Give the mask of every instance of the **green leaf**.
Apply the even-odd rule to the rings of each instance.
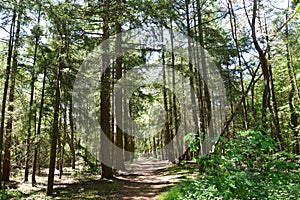
[[[232,183],[230,183],[229,186],[234,189],[236,189],[236,186]]]
[[[249,186],[253,186],[253,183],[247,179],[245,179],[245,183]]]
[[[300,4],[298,4],[295,9],[297,13],[299,13],[300,15]]]
[[[262,147],[263,149],[267,149],[268,147],[268,146],[267,142],[263,141],[262,143]]]

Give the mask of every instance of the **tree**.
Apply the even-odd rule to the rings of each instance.
[[[294,68],[292,60],[292,55],[290,50],[289,27],[289,26],[286,22],[285,29],[286,49],[286,57],[289,79],[290,84],[291,86],[291,90],[290,90],[288,99],[290,112],[290,118],[291,128],[293,133],[294,141],[293,149],[293,153],[299,155],[300,150],[299,137],[298,127],[299,123],[299,115],[296,111],[294,103],[294,99],[296,95],[299,102],[299,100],[300,100],[296,82],[296,80],[294,72]],[[289,6],[291,5],[288,5],[285,16],[285,19],[288,20],[289,10]]]
[[[112,163],[111,151],[112,146],[106,141],[111,141],[111,131],[110,127],[111,115],[110,111],[111,105],[111,100],[110,102],[111,94],[110,96],[111,88],[111,83],[109,79],[111,75],[110,70],[110,59],[108,54],[104,53],[102,56],[102,65],[107,67],[102,76],[101,77],[101,87],[100,102],[101,111],[100,124],[101,128],[104,134],[101,134],[101,164],[102,172],[101,177],[109,179],[113,178]],[[109,13],[104,12],[102,17],[103,19],[103,32],[102,41],[106,41],[109,39],[109,30],[110,32],[109,25]],[[103,42],[102,45],[103,50],[106,51],[109,49],[109,43]],[[108,9],[110,6],[110,0],[104,0],[104,7]]]
[[[58,67],[57,68],[56,88],[55,95],[53,123],[51,138],[50,160],[48,179],[47,190],[46,192],[47,196],[51,196],[53,193],[54,176],[55,166],[56,155],[57,141],[58,136],[59,132],[59,117],[60,97],[60,89],[61,73],[61,69],[63,61],[63,60],[64,59],[60,58]]]
[[[5,112],[6,107],[6,103],[8,90],[10,76],[11,70],[11,63],[13,52],[15,32],[15,24],[17,13],[16,6],[13,11],[12,22],[10,27],[8,48],[7,65],[5,75],[5,81],[3,94],[2,101],[1,119],[0,132],[0,189],[2,189],[2,155],[3,145],[4,127],[5,118],[6,110]]]
[[[29,169],[30,153],[31,141],[32,121],[34,114],[32,113],[36,113],[36,109],[34,107],[33,109],[34,97],[35,90],[36,72],[35,70],[36,66],[37,58],[38,48],[40,37],[40,27],[39,29],[40,23],[41,13],[41,9],[40,4],[38,10],[38,15],[36,27],[37,27],[34,34],[35,35],[34,48],[33,63],[32,65],[31,80],[30,84],[31,88],[29,106],[29,110],[28,125],[27,134],[26,147],[27,145],[25,160],[25,166],[24,181],[28,183]],[[33,180],[32,182],[33,186],[35,184],[35,180]],[[35,121],[34,124],[35,126]]]
[[[116,60],[116,67],[115,65],[116,71],[116,78],[117,80],[121,79],[122,75],[122,63],[123,63],[121,54],[123,53],[121,52],[122,46],[122,34],[121,36],[122,28],[120,22],[116,22],[116,31],[118,34],[116,40],[116,50],[119,56]],[[124,135],[122,130],[123,126],[123,120],[122,113],[119,117],[119,123],[117,124],[116,141],[116,147],[117,147],[123,151],[124,148],[123,145],[123,135]],[[115,103],[115,107],[118,112],[123,111],[122,89],[117,89],[116,98],[114,102]],[[124,161],[123,152],[120,155],[120,151],[117,151],[115,155],[116,159],[116,164],[119,169],[125,169]]]
[[[46,80],[47,72],[47,68],[45,64],[43,71],[43,77],[42,86],[41,99],[39,109],[38,122],[37,127],[37,131],[35,137],[36,138],[39,140],[41,133],[41,127],[42,123],[43,111],[45,95]],[[32,174],[32,186],[35,186],[36,184],[36,174],[38,158],[39,145],[39,141],[38,140],[35,144],[34,149],[34,154]]]

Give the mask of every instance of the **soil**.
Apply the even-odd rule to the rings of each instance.
[[[65,168],[63,178],[59,180],[58,172],[56,172],[54,188],[54,194],[53,199],[90,199],[129,200],[150,200],[157,199],[159,194],[160,194],[179,181],[182,176],[180,173],[168,173],[168,169],[176,166],[166,161],[154,160],[153,161],[147,160],[141,160],[134,163],[126,164],[126,171],[117,171],[114,179],[112,180],[101,179],[100,175],[93,175],[89,173],[82,173],[82,169],[78,169],[77,172],[69,168]],[[36,187],[32,187],[30,183],[23,183],[20,176],[13,181],[10,188],[15,188],[12,190],[17,190],[22,192],[22,198],[35,199],[45,199],[45,195],[47,179],[47,171],[45,171],[43,175],[36,178],[38,183]]]

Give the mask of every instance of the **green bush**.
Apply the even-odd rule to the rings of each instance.
[[[285,152],[277,152],[277,144],[272,138],[263,135],[261,132],[251,130],[238,133],[236,138],[230,141],[222,138],[222,149],[216,149],[214,153],[203,159],[203,166],[205,170],[193,179],[189,179],[180,183],[161,195],[159,199],[169,200],[176,199],[257,199],[295,199],[300,198],[300,174],[297,162],[292,162],[295,158]],[[198,157],[198,163],[202,159]]]

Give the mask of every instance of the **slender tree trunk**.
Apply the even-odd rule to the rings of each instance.
[[[162,160],[166,160],[167,159],[166,152],[164,146],[164,136],[163,132],[161,132],[160,136],[159,145],[161,150],[162,148],[161,154],[162,152],[161,158]]]
[[[64,152],[64,150],[66,141],[67,127],[67,104],[66,102],[64,107],[63,114],[63,122],[64,120],[63,127],[63,134],[61,143],[62,143],[61,147],[60,158],[59,168],[60,174],[59,172],[59,177],[61,180],[63,173],[64,157],[65,150]]]
[[[153,158],[157,158],[157,150],[156,141],[155,137],[153,137]]]
[[[189,0],[185,0],[186,18],[187,27],[188,35],[188,61],[190,73],[193,73],[192,58],[192,53],[191,38],[190,40],[191,34],[190,22],[189,5]],[[190,92],[192,105],[193,109],[192,110],[193,120],[195,127],[194,132],[199,138],[199,131],[198,118],[197,113],[195,109],[196,103],[196,98],[194,93],[192,89],[193,84],[194,86],[194,81],[193,76],[190,76]]]
[[[36,174],[38,158],[39,143],[40,137],[39,139],[41,132],[41,127],[43,112],[44,100],[45,92],[46,80],[47,72],[47,68],[48,67],[44,66],[43,79],[42,87],[41,100],[40,104],[39,113],[38,121],[36,134],[35,138],[38,138],[38,140],[35,144],[34,149],[33,169],[32,170],[32,186],[36,186]]]
[[[164,85],[163,91],[164,109],[166,113],[165,121],[165,125],[164,136],[165,146],[169,145],[169,147],[170,147],[171,137],[170,132],[171,134],[170,125],[170,115],[169,111],[170,109],[168,103],[168,97],[166,85],[166,71],[165,66],[166,68],[165,55],[165,48],[162,44],[162,57],[163,75],[163,87]],[[171,162],[175,161],[174,160],[174,155],[171,148],[165,148],[166,150],[167,159]],[[162,38],[162,43],[164,42],[163,39],[163,35]]]
[[[199,115],[200,125],[200,132],[205,133],[205,131],[207,127],[205,122],[206,122],[204,111],[204,99],[203,90],[205,82],[204,82],[202,77],[201,76],[201,69],[200,64],[201,66],[200,49],[204,46],[200,47],[198,42],[196,42],[196,52],[194,52],[195,62],[197,72],[195,76],[196,88],[198,100],[198,106],[200,111]],[[198,30],[199,32],[199,28],[198,26],[194,26],[194,32],[195,35],[199,35]],[[197,17],[195,14],[193,17],[194,24],[197,24]],[[195,2],[193,2],[193,10],[196,10],[195,4],[197,3]]]
[[[122,117],[123,109],[122,88],[116,88],[116,94],[114,103],[115,103],[116,114],[117,116],[118,114],[119,118],[117,125],[116,140],[116,146],[118,150],[115,155],[116,159],[116,164],[118,167],[118,169],[126,170],[125,169],[123,153],[124,146],[123,143],[123,136],[122,125],[123,121]],[[116,79],[118,80],[122,78],[122,64],[123,62],[121,54],[122,54],[122,34],[121,36],[122,29],[121,25],[118,21],[116,24],[117,39],[116,37],[116,50],[118,54],[117,56],[118,56],[116,60]],[[122,153],[120,151],[121,149]]]
[[[174,94],[172,94],[172,100],[173,110],[172,108],[173,125],[172,125],[174,133],[173,135],[178,136],[176,138],[177,154],[180,155],[182,154],[182,145],[181,140],[182,140],[177,133],[179,126],[179,119],[177,111],[178,111],[176,99],[176,95]],[[173,92],[176,91],[176,87],[175,89],[176,83],[175,66],[175,62],[174,43],[174,37],[172,21],[171,19],[171,33],[170,37],[172,53],[171,51],[171,57],[172,75],[172,86]]]
[[[243,96],[245,92],[243,78],[243,73],[241,56],[238,38],[237,31],[237,24],[236,19],[237,19],[233,8],[232,1],[230,0],[228,0],[228,6],[230,17],[231,31],[232,37],[234,41],[236,48],[238,59],[240,74],[240,83]],[[243,108],[244,124],[244,128],[247,129],[249,128],[248,112],[247,108],[246,99],[244,99],[243,102]]]
[[[202,73],[204,89],[204,97],[205,107],[202,108],[206,110],[205,114],[206,122],[205,126],[207,127],[207,130],[205,131],[204,132],[202,140],[203,142],[200,143],[201,150],[200,152],[202,157],[210,151],[212,147],[211,148],[210,142],[207,143],[206,141],[211,141],[209,140],[214,138],[213,127],[213,121],[211,121],[212,112],[212,108],[209,91],[208,88],[206,81],[208,81],[208,71],[206,59],[206,54],[204,50],[204,45],[205,47],[204,40],[204,35],[202,17],[202,2],[199,1],[201,0],[197,0],[197,6],[198,32],[200,47],[200,57],[201,61]],[[203,163],[202,159],[200,166],[200,168]],[[201,168],[198,169],[202,170]]]
[[[103,74],[101,78],[101,91],[100,98],[101,102],[100,105],[101,109],[101,113],[100,122],[101,128],[104,134],[101,134],[101,147],[100,151],[101,155],[101,164],[102,172],[101,177],[103,178],[112,179],[113,177],[111,151],[112,153],[112,145],[110,144],[112,141],[111,126],[111,94],[110,96],[111,88],[111,83],[109,80],[111,77],[110,67],[109,65],[110,59],[108,54],[104,53],[102,56],[102,66],[107,66],[107,67]],[[109,39],[109,17],[107,13],[103,13],[103,41]],[[104,7],[108,9],[110,6],[110,0],[104,0]],[[103,50],[108,50],[109,48],[108,43],[102,43]],[[110,143],[106,141],[110,141]]]
[[[39,39],[40,36],[38,34],[35,39],[34,54],[33,64],[32,69],[31,90],[30,98],[29,111],[28,127],[27,134],[26,146],[25,163],[25,170],[24,181],[27,182],[28,182],[29,170],[30,152],[31,141],[31,134],[32,118],[32,114],[33,112],[36,113],[36,109],[35,107],[33,111],[34,92],[34,90],[35,86],[34,86],[36,79],[35,67],[36,67],[37,54]],[[40,23],[41,9],[39,9],[38,14],[38,20],[37,25],[41,24]],[[32,180],[32,185],[34,186],[35,184]],[[36,136],[36,132],[34,135]]]
[[[299,134],[298,130],[299,122],[299,115],[296,111],[294,104],[294,99],[297,88],[296,81],[293,68],[292,60],[292,56],[290,50],[289,30],[288,24],[286,22],[285,29],[285,37],[287,41],[286,44],[286,53],[287,65],[289,77],[291,88],[288,99],[289,100],[290,118],[291,128],[293,133],[294,141],[293,149],[293,153],[299,155],[300,148],[299,139]],[[288,18],[288,10],[287,8],[286,15],[286,21]],[[289,9],[289,4],[288,7]]]
[[[241,106],[244,99],[247,95],[253,85],[257,80],[255,80],[256,75],[258,70],[260,66],[260,63],[259,66],[258,66],[253,74],[253,75],[249,84],[244,94],[237,105],[236,105],[234,110],[230,116],[224,124],[223,128],[222,129],[221,135],[219,136],[223,136],[224,134],[227,130],[229,126],[237,112],[240,107]],[[220,140],[218,140],[216,144],[215,145],[215,146],[218,145],[218,144]]]
[[[71,163],[72,169],[75,169],[76,166],[75,165],[76,160],[75,149],[74,143],[75,139],[74,134],[74,130],[73,113],[73,102],[71,97],[70,101],[69,110],[69,121],[70,125],[71,137],[69,142],[71,154],[72,155],[72,159]]]
[[[62,147],[62,132],[61,130],[63,126],[62,123],[62,118],[60,114],[59,117],[59,128],[57,140],[57,151],[56,158],[57,156],[56,163],[56,170],[60,171],[60,162],[61,156],[60,158]],[[63,110],[63,106],[64,105],[60,104],[60,110]],[[88,156],[86,153],[86,158],[88,158]]]
[[[13,53],[12,62],[11,81],[9,90],[9,100],[8,98],[9,103],[8,108],[9,116],[6,127],[6,136],[4,153],[3,168],[3,175],[2,180],[5,181],[9,181],[10,177],[11,161],[11,154],[10,150],[12,143],[12,135],[13,121],[14,115],[13,117],[14,107],[14,103],[15,95],[14,97],[15,89],[15,84],[16,80],[17,70],[19,51],[18,52],[20,36],[21,24],[21,18],[22,16],[19,11],[17,19],[17,23],[15,39],[15,43]]]
[[[278,139],[280,151],[284,149],[283,143],[283,139],[281,134],[281,130],[279,121],[278,112],[277,102],[275,93],[273,77],[272,71],[272,67],[270,63],[269,64],[270,82],[269,88],[270,86],[270,92],[273,107],[271,104],[269,104],[271,113],[272,113],[274,126],[276,135],[276,136],[277,141]],[[267,26],[266,19],[265,20],[265,27],[266,33],[265,31],[266,37],[268,58],[268,60],[271,60],[271,52]]]
[[[259,57],[264,78],[264,87],[262,103],[262,125],[266,132],[267,128],[267,108],[269,107],[270,101],[270,76],[268,60],[265,53],[264,52],[258,42],[256,34],[256,22],[258,6],[257,4],[257,0],[253,0],[253,10],[252,21],[250,21],[250,19],[246,10],[245,1],[244,3],[244,7],[248,20],[249,24],[251,28],[252,37],[254,45],[255,48],[259,55]]]
[[[170,139],[169,150],[171,153],[171,157],[170,161],[174,164],[175,164],[175,156],[176,154],[174,146],[175,144],[173,140],[174,139],[175,131],[174,123],[175,119],[173,113],[174,115],[174,111],[173,96],[174,96],[170,90],[169,91],[167,94],[169,107],[168,113],[169,111],[169,135]],[[168,84],[172,83],[172,75],[169,70],[168,70],[167,79]]]
[[[8,46],[7,66],[6,68],[5,75],[5,80],[3,93],[2,104],[1,116],[0,135],[0,189],[2,189],[2,154],[3,147],[4,127],[5,117],[6,111],[5,113],[7,96],[8,91],[11,67],[12,54],[13,50],[15,33],[15,29],[16,13],[16,7],[13,12],[12,22],[10,28],[10,36]]]
[[[51,140],[50,159],[49,169],[48,180],[46,195],[50,197],[53,193],[54,177],[55,166],[56,160],[56,155],[57,141],[59,133],[59,117],[60,97],[60,89],[61,71],[61,67],[63,60],[60,60],[60,63],[58,67],[57,68],[56,87],[55,96],[54,111],[53,124],[53,128],[51,136]]]

